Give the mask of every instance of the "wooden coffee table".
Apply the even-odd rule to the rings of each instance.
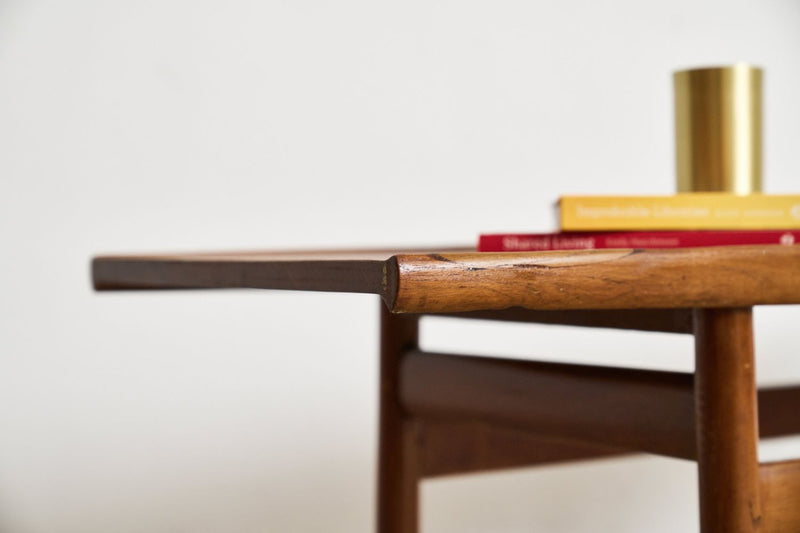
[[[800,386],[756,391],[752,317],[753,305],[800,304],[800,246],[770,245],[661,250],[617,250],[527,253],[476,253],[470,250],[261,252],[108,256],[93,259],[93,277],[96,290],[249,288],[370,293],[381,296],[381,340],[378,529],[381,533],[409,533],[417,530],[418,480],[427,477],[639,452],[646,452],[698,461],[702,533],[800,532],[800,461],[758,463],[757,438],[800,433]],[[424,314],[694,334],[696,365],[694,374],[425,353],[418,348],[418,320]]]

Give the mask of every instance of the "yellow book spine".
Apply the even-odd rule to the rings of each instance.
[[[740,196],[727,193],[686,193],[669,196],[563,196],[559,202],[559,214],[561,229],[565,231],[670,230],[800,229],[800,195],[779,195],[757,194]]]

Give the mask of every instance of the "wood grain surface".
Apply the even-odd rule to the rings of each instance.
[[[434,477],[549,464],[603,458],[632,452],[624,450],[542,437],[533,432],[512,427],[486,424],[468,420],[426,420],[419,424],[419,436],[420,474],[424,477]]]
[[[740,246],[658,250],[596,250],[561,252],[397,255],[399,285],[393,307],[394,312],[440,313],[500,309],[517,306],[529,309],[631,309],[654,308],[731,307],[765,304],[800,303],[800,246]]]
[[[410,351],[402,358],[400,380],[400,396],[403,408],[412,416],[424,420],[470,420],[495,425],[525,429],[539,436],[585,443],[600,447],[641,451],[682,458],[695,457],[692,374],[462,356]]]
[[[476,421],[482,417],[462,411],[441,418],[421,420],[419,434],[421,476],[428,477],[469,473],[489,470],[542,465],[566,461],[586,460],[636,452],[619,448],[611,448],[595,444],[579,443],[541,435],[541,428],[534,427],[523,429],[496,421]],[[760,438],[770,438],[800,433],[800,421],[796,407],[800,401],[800,386],[772,388],[758,390]],[[786,519],[782,511],[771,512],[775,508],[785,510],[795,505],[793,498],[800,496],[800,463],[786,463],[786,469],[778,468],[765,472],[762,465],[762,483],[773,477],[780,477],[779,487],[771,488],[764,505],[768,523],[783,523]],[[797,510],[793,515],[798,526],[794,529],[768,528],[772,531],[800,531],[800,506],[796,506]],[[687,459],[695,459],[697,453],[693,452]]]
[[[385,297],[393,295],[395,280],[388,280],[388,261],[393,252],[376,250],[370,251],[244,252],[164,254],[96,257],[92,262],[92,278],[96,290],[249,288],[368,293],[380,294]]]
[[[217,288],[249,288],[352,292],[380,294],[393,312],[418,313],[447,313],[500,310],[516,307],[534,310],[671,309],[702,307],[736,307],[769,304],[800,303],[800,246],[763,245],[659,250],[593,250],[513,253],[478,253],[457,249],[417,252],[384,250],[275,253],[247,252],[211,254],[172,254],[96,257],[92,263],[94,287],[99,290]]]
[[[697,406],[695,378],[693,374],[474,356],[431,353],[410,348],[399,360],[398,393],[406,414],[424,423],[422,433],[434,448],[449,434],[458,435],[462,442],[455,448],[467,456],[466,450],[473,450],[473,462],[452,457],[449,465],[445,459],[435,459],[439,467],[426,466],[426,475],[455,472],[461,464],[467,471],[502,467],[506,463],[527,460],[513,445],[508,432],[515,435],[519,447],[526,440],[536,443],[527,452],[532,465],[544,461],[538,454],[548,447],[535,441],[582,444],[583,448],[565,445],[564,454],[592,456],[615,452],[647,452],[693,460],[697,458],[698,442],[695,412]],[[761,439],[800,433],[800,420],[795,411],[800,396],[800,385],[764,389],[757,392]],[[701,411],[705,413],[716,406],[706,390],[701,396]],[[710,444],[704,430],[704,451],[710,445],[723,447],[731,444]],[[489,441],[497,443],[496,448],[484,444]]]
[[[477,311],[447,314],[448,317],[500,321],[532,323],[598,328],[605,328],[689,334],[693,332],[693,315],[691,309],[624,309],[602,310],[535,310],[513,307],[501,310]]]
[[[761,464],[759,470],[761,481],[761,498],[764,517],[762,530],[767,533],[783,533],[800,531],[800,460]]]

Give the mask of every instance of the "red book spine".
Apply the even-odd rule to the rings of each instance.
[[[479,236],[478,251],[538,251],[563,250],[622,248],[672,248],[759,244],[779,244],[790,245],[800,242],[800,230],[732,230],[728,231],[669,231],[609,232],[575,232],[532,234],[487,234]]]

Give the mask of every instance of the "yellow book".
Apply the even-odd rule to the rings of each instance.
[[[684,193],[667,196],[562,196],[559,201],[559,220],[562,231],[671,230],[770,229],[800,229],[800,195],[777,195],[765,194],[735,195],[728,193]]]

